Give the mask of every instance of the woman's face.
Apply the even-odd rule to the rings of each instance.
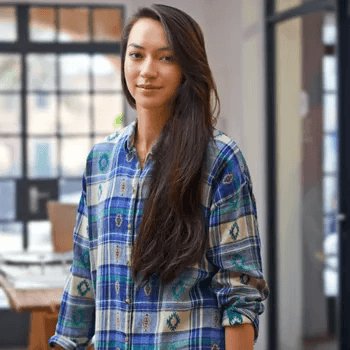
[[[167,41],[166,34],[161,23],[155,20],[147,18],[140,18],[133,26],[129,35],[126,53],[124,70],[126,82],[130,93],[136,101],[136,107],[139,108],[153,109],[166,108],[168,103],[174,95],[181,81],[182,71],[179,65],[174,61],[173,54]]]

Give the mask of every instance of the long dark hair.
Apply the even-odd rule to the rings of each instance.
[[[212,137],[220,107],[220,103],[215,83],[208,63],[202,31],[196,21],[179,9],[164,5],[154,4],[150,7],[139,8],[123,29],[121,41],[121,75],[123,91],[132,108],[136,109],[136,104],[126,85],[124,72],[125,56],[130,32],[136,21],[142,18],[150,18],[158,21],[163,25],[168,41],[183,72],[182,81],[172,101],[172,112],[162,130],[153,153],[154,166],[149,189],[149,197],[146,201],[138,234],[133,248],[132,257],[133,276],[136,281],[140,272],[142,276],[140,283],[147,281],[152,274],[159,274],[162,283],[169,283],[185,269],[197,263],[203,258],[207,245],[207,240],[203,215],[201,209],[201,187],[200,182],[208,143]]]

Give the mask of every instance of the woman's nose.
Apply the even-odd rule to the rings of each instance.
[[[156,77],[157,75],[157,68],[155,63],[153,59],[152,61],[152,58],[149,58],[145,59],[141,67],[141,69],[140,73],[142,77],[149,78]]]

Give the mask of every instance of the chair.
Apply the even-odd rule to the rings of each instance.
[[[51,200],[47,202],[47,209],[48,217],[51,223],[52,227],[52,235],[53,251],[61,253],[71,251],[73,250],[73,232],[76,220],[76,216],[78,207],[78,204],[62,203],[58,201]]]
[[[48,217],[51,223],[52,228],[51,229],[52,235],[53,251],[61,253],[68,252],[73,250],[73,231],[75,226],[78,207],[78,204],[64,203],[58,201],[52,200],[47,201],[47,209]],[[56,325],[58,318],[58,313],[54,314],[45,314],[45,321],[46,327],[50,327],[50,331],[47,331],[46,334],[53,334],[55,330]],[[93,344],[87,350],[93,350]]]

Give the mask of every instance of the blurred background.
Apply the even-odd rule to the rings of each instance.
[[[308,0],[179,0],[159,1],[155,2],[178,7],[191,15],[200,25],[204,33],[207,54],[218,88],[221,104],[221,114],[216,127],[235,139],[244,154],[251,172],[258,209],[264,271],[271,287],[271,296],[265,304],[267,311],[260,317],[260,334],[255,349],[264,350],[350,349],[342,340],[340,320],[350,316],[340,305],[340,226],[343,219],[340,208],[340,182],[339,83],[338,78],[340,9],[337,1]],[[92,145],[135,119],[136,114],[126,103],[121,90],[120,75],[120,34],[125,21],[138,7],[153,4],[147,0],[103,1],[99,0],[37,1],[0,1],[0,254],[50,253],[55,251],[52,236],[53,229],[46,210],[47,201],[54,200],[68,204],[78,204],[85,160]],[[14,312],[7,294],[0,288],[0,349],[27,349],[29,345],[30,312]],[[117,127],[114,122],[119,113],[123,113],[123,123]]]

